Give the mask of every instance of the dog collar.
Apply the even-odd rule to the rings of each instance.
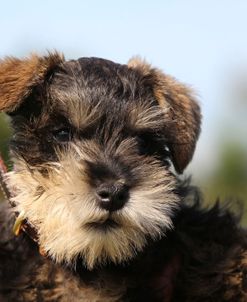
[[[38,243],[38,233],[34,225],[28,221],[25,217],[25,213],[23,212],[18,213],[16,210],[15,213],[16,219],[13,228],[13,233],[17,236],[23,231],[36,243]],[[4,196],[9,203],[12,208],[15,207],[15,203],[10,199],[12,195],[7,186],[5,178],[5,174],[7,173],[7,169],[5,164],[0,154],[0,188]],[[41,250],[41,254],[45,254],[42,252]]]

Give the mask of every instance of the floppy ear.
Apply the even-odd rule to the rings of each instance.
[[[138,58],[134,58],[129,61],[128,66],[133,69],[138,70],[143,76],[143,80],[147,85],[151,85],[155,97],[159,105],[166,110],[164,110],[165,125],[165,132],[174,166],[177,172],[182,173],[185,168],[192,158],[200,131],[201,116],[200,112],[200,108],[195,99],[192,90],[190,89],[173,78],[152,67],[144,61]]]
[[[33,54],[28,58],[23,59],[19,59],[12,57],[8,57],[3,60],[0,60],[0,110],[5,112],[10,113],[17,109],[22,103],[31,93],[34,87],[42,84],[56,66],[64,61],[64,56],[55,52],[54,53],[50,53],[46,56],[40,56]]]

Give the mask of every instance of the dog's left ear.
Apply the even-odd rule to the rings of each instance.
[[[128,67],[139,71],[143,77],[144,84],[152,87],[155,99],[162,108],[164,108],[165,127],[166,137],[171,154],[172,160],[175,168],[178,173],[182,173],[192,158],[200,131],[201,116],[200,112],[200,108],[195,99],[192,90],[190,89],[173,78],[163,73],[158,69],[154,68],[139,58],[133,58],[128,63]]]
[[[0,111],[10,113],[16,110],[24,101],[31,93],[35,86],[42,85],[42,84],[56,66],[64,61],[64,57],[56,52],[50,53],[46,56],[40,56],[33,54],[29,58],[23,59],[19,59],[12,57],[8,57],[3,60],[0,60]]]

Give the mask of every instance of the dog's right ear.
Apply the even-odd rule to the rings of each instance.
[[[12,57],[8,57],[0,61],[0,111],[10,113],[16,110],[22,103],[31,93],[33,89],[39,85],[42,85],[52,72],[55,68],[55,67],[64,62],[64,57],[60,53],[54,52],[55,53],[50,53],[46,56],[39,56],[35,54],[31,55],[29,58],[23,59],[19,59]]]

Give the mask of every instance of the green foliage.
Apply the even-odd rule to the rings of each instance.
[[[204,193],[206,201],[209,203],[215,202],[216,199],[220,199],[222,201],[231,201],[233,206],[237,205],[237,201],[243,202],[244,208],[243,224],[247,225],[247,159],[247,151],[244,145],[235,143],[229,141],[222,144],[219,156],[219,161],[217,165],[215,173],[206,180],[204,180],[203,187],[206,188]]]
[[[221,156],[221,161],[218,168],[217,173],[214,175],[218,185],[222,186],[223,185],[231,190],[236,191],[245,191],[247,184],[247,156],[246,151],[244,147],[240,145],[233,144],[227,143],[229,144],[224,145],[222,149]]]
[[[9,122],[7,116],[2,113],[0,113],[0,153],[6,164],[7,163],[9,162],[8,151],[8,142],[11,132],[9,125]],[[0,203],[3,198],[3,196],[1,190],[0,191]]]
[[[8,161],[8,143],[11,132],[9,125],[9,121],[8,118],[5,114],[1,113],[0,114],[0,151],[2,156],[7,163]]]

